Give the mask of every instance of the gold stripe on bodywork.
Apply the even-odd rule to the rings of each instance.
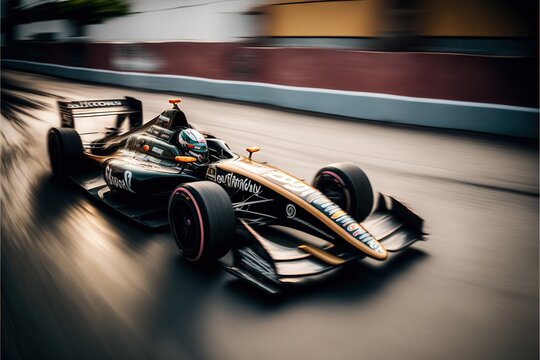
[[[239,166],[235,166],[233,161],[232,163],[223,163],[217,164],[217,167],[224,171],[236,173],[256,181],[272,190],[298,205],[318,219],[351,245],[371,257],[378,260],[383,260],[387,258],[388,254],[385,248],[373,237],[373,241],[379,246],[383,253],[379,253],[355,238],[344,229],[333,221],[333,220],[322,213],[302,198],[284,189],[262,176],[249,171]],[[280,171],[275,168],[264,165],[253,161],[254,164],[261,165],[268,168],[270,172],[274,170]],[[244,158],[244,161],[250,161]]]
[[[329,265],[336,266],[342,265],[346,261],[325,251],[321,249],[312,246],[310,245],[304,244],[298,246],[298,250],[299,249],[313,256]]]

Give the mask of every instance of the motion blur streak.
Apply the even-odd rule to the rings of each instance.
[[[430,240],[382,263],[367,261],[353,265],[334,278],[280,298],[268,298],[225,274],[217,267],[202,269],[182,262],[170,233],[146,231],[89,199],[72,186],[53,183],[49,174],[45,140],[46,129],[59,124],[55,100],[133,97],[143,100],[146,121],[168,107],[167,99],[179,94],[158,94],[69,82],[36,75],[4,71],[6,79],[44,93],[16,91],[18,95],[43,104],[30,109],[25,101],[17,107],[21,125],[10,117],[2,115],[2,257],[2,357],[6,359],[28,358],[201,359],[457,359],[538,359],[538,146],[513,140],[316,116],[184,96],[181,105],[194,125],[225,139],[236,152],[255,144],[264,150],[253,155],[309,180],[319,168],[334,161],[355,161],[368,172],[375,189],[392,194],[406,202],[426,219]]]

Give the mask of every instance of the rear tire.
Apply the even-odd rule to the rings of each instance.
[[[168,212],[170,227],[177,245],[184,258],[192,262],[212,262],[222,257],[232,248],[236,221],[230,198],[224,189],[214,183],[207,181],[201,181],[178,186],[173,192],[169,201]]]
[[[374,200],[373,191],[369,180],[366,174],[357,165],[350,163],[334,163],[319,170],[316,175],[313,182],[313,186],[338,205],[356,220],[359,222],[363,221],[372,211]]]
[[[57,178],[63,178],[76,171],[80,165],[83,158],[83,148],[80,136],[73,128],[51,128],[48,133],[48,150],[51,168],[53,175]]]

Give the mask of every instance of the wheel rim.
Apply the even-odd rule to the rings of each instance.
[[[200,241],[200,228],[196,211],[191,204],[183,199],[178,199],[172,206],[171,213],[174,235],[179,247],[184,251],[189,253],[197,249]]]
[[[347,212],[349,212],[351,207],[351,199],[349,191],[341,179],[336,177],[334,174],[327,172],[322,172],[317,178],[315,182],[316,188],[328,198]]]

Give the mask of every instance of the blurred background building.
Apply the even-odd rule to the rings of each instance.
[[[82,4],[82,12],[86,3],[94,3],[111,8],[125,6],[116,16],[88,23],[83,36],[90,41],[215,41],[222,42],[254,39],[278,46],[308,46],[395,50],[451,51],[496,54],[536,54],[538,33],[538,2],[529,0],[506,1],[496,0],[455,1],[449,0],[302,0],[240,0],[212,1],[196,0],[188,1],[158,0],[154,1],[134,0],[103,2],[97,1],[3,0],[3,21],[10,23],[10,17],[15,17],[13,33],[16,40],[69,40],[82,35],[78,30],[77,19],[56,10],[66,3]]]
[[[512,2],[495,0],[454,1],[450,0],[371,0],[349,1],[290,1],[273,1],[266,9],[266,35],[272,39],[273,44],[284,46],[316,46],[341,47],[403,51],[410,50],[467,52],[497,54],[534,54],[538,29],[538,4],[534,1],[516,1]]]

